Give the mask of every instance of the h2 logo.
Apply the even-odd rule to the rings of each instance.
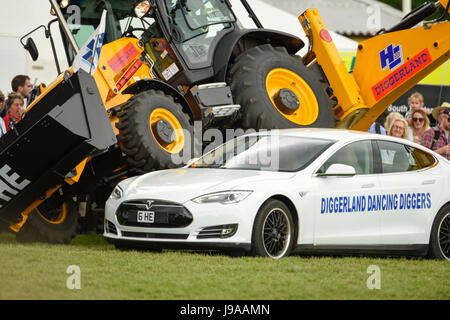
[[[381,65],[382,70],[384,70],[388,67],[391,71],[395,69],[403,63],[403,58],[402,49],[401,45],[395,46],[391,43],[389,46],[379,52],[380,59]]]

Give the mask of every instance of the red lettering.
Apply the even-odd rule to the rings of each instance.
[[[121,50],[108,61],[108,64],[115,73],[119,73],[121,71],[135,59],[139,54],[139,52],[134,45],[131,42]]]
[[[371,88],[374,97],[376,101],[380,100],[380,99],[412,77],[416,74],[426,66],[432,62],[432,60],[428,49],[425,49],[410,60],[406,62],[395,71],[390,73],[383,79],[378,82]],[[380,87],[383,90],[379,90]]]

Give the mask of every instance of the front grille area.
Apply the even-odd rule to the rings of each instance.
[[[189,234],[175,234],[159,233],[155,233],[135,232],[131,232],[125,231],[121,234],[125,237],[134,237],[138,238],[155,239],[168,239],[185,240],[188,238]]]
[[[192,215],[183,205],[164,201],[154,200],[146,200],[134,200],[125,202],[121,204],[116,212],[117,219],[120,224],[126,226],[148,227],[155,228],[182,228],[187,226],[192,223],[193,219]],[[138,211],[150,212],[154,213],[154,219],[152,223],[144,222],[138,222],[137,219]]]

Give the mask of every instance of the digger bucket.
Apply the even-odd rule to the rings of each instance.
[[[116,143],[116,138],[94,80],[90,75],[82,70],[72,74],[67,72],[62,81],[52,89],[43,93],[43,97],[31,105],[24,118],[12,129],[0,139],[0,218],[11,225],[22,220],[21,213],[34,202],[42,198],[48,190],[62,184],[65,179],[78,164],[88,156],[100,150],[104,150]]]

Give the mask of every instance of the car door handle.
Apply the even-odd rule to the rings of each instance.
[[[434,178],[433,180],[426,180],[422,182],[422,185],[430,185],[435,183],[435,182]]]
[[[363,188],[373,188],[375,186],[374,183],[367,183],[369,184],[364,184],[360,187]]]

